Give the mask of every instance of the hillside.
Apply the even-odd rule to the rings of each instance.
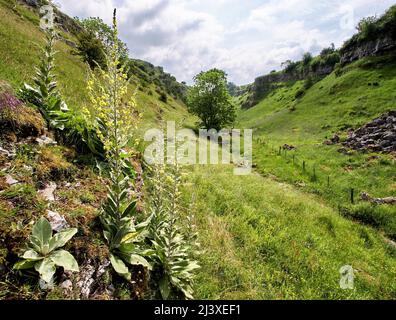
[[[39,19],[36,9],[24,4],[17,4],[15,8],[13,4],[6,0],[0,0],[1,31],[0,44],[0,80],[5,80],[17,88],[25,82],[29,82],[34,74],[34,67],[38,62],[40,51],[40,47],[44,42],[44,34],[39,28]],[[137,95],[138,106],[145,106],[141,108],[147,126],[155,119],[159,120],[174,119],[180,121],[188,116],[185,110],[184,103],[180,100],[184,93],[176,95],[171,92],[171,87],[175,81],[159,67],[155,67],[147,62],[132,60],[140,72],[135,74],[139,88]],[[67,43],[63,41],[58,42],[57,47],[58,52],[57,59],[57,71],[61,92],[67,97],[66,101],[71,108],[78,108],[89,102],[86,91],[84,90],[87,76],[87,67],[75,53],[75,49],[73,45],[77,40],[75,35],[62,30],[61,35],[64,39],[68,39]],[[161,98],[164,92],[166,103]],[[169,89],[164,85],[169,82]]]
[[[332,73],[312,83],[308,78],[294,79],[284,82],[276,82],[266,96],[256,105],[248,110],[241,110],[239,114],[239,126],[255,129],[256,146],[254,160],[258,170],[264,174],[272,174],[283,180],[296,185],[305,190],[321,195],[344,215],[380,229],[395,240],[396,232],[395,208],[391,205],[372,205],[360,198],[363,193],[379,198],[394,197],[396,193],[395,185],[394,154],[373,152],[373,150],[354,151],[344,147],[343,143],[352,131],[356,130],[383,115],[386,119],[387,112],[395,110],[396,64],[396,54],[390,45],[386,51],[377,50],[370,55],[367,51],[362,58],[348,64],[338,65]],[[349,55],[347,49],[362,52],[348,42],[341,51],[343,56]],[[389,150],[394,150],[394,138],[387,145]],[[394,125],[390,124],[388,134],[394,134]],[[366,41],[359,44],[367,49]],[[395,12],[394,6],[389,12]],[[380,139],[378,143],[386,143]],[[238,101],[244,100],[243,95]],[[350,199],[353,192],[354,199]],[[355,203],[350,206],[351,200]]]
[[[180,198],[180,206],[171,210],[181,211],[170,225],[180,222],[187,235],[177,236],[171,246],[180,246],[180,239],[194,238],[196,231],[199,245],[184,247],[179,256],[185,257],[187,250],[200,266],[196,273],[194,299],[396,299],[396,246],[396,223],[394,205],[373,205],[359,200],[359,192],[364,191],[375,197],[396,196],[394,158],[392,154],[355,152],[341,145],[323,144],[337,132],[344,141],[349,129],[356,129],[395,107],[396,67],[395,57],[391,54],[365,58],[323,74],[308,87],[305,78],[314,75],[297,65],[296,78],[283,79],[281,73],[264,76],[265,94],[254,97],[260,101],[249,109],[239,109],[237,128],[254,128],[254,173],[248,176],[233,175],[234,165],[195,165],[183,167],[180,177],[166,176],[165,182],[153,180],[153,168],[147,165],[138,150],[134,150],[132,183],[123,195],[132,194],[135,200],[133,221],[143,222],[151,213],[152,203],[167,203],[170,195]],[[0,116],[0,299],[28,300],[33,299],[103,299],[114,300],[162,299],[164,292],[161,275],[167,264],[153,259],[154,269],[138,264],[129,268],[132,277],[127,279],[111,268],[110,250],[99,214],[109,192],[107,188],[114,177],[108,169],[111,164],[56,141],[57,135],[49,129],[39,111],[17,99],[16,92],[24,82],[30,82],[39,58],[39,48],[44,44],[44,34],[39,30],[37,13],[19,3],[15,6],[6,0],[0,0],[0,112],[8,107],[15,112]],[[138,129],[142,132],[164,120],[175,120],[180,126],[193,127],[196,119],[188,113],[183,102],[184,84],[177,84],[174,78],[148,62],[134,60],[133,80],[140,85],[137,94],[137,107],[144,115]],[[34,270],[18,271],[13,268],[32,231],[32,225],[42,217],[49,217],[56,227],[70,226],[78,230],[65,247],[77,260],[80,270],[72,273],[58,267],[52,289],[45,287]],[[87,88],[87,67],[73,51],[76,39],[69,25],[60,31],[64,41],[57,41],[56,70],[59,90],[70,107],[78,111],[88,103]],[[351,265],[355,273],[354,290],[340,289],[340,268]],[[250,99],[253,85],[237,88],[231,85],[240,104]],[[151,194],[156,185],[162,190],[158,199]],[[351,187],[355,189],[355,204],[349,204]],[[176,180],[183,183],[179,189],[170,191]],[[268,87],[268,78],[277,78],[275,85]],[[186,298],[179,290],[173,298]],[[136,230],[125,237],[135,239]],[[182,260],[181,266],[195,269]],[[161,220],[153,229],[164,227]],[[152,246],[146,252],[148,256],[156,247]],[[155,259],[161,255],[156,250]]]

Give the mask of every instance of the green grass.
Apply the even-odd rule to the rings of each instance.
[[[342,217],[318,197],[300,191],[287,184],[276,182],[258,175],[242,176],[234,176],[230,166],[197,167],[188,173],[190,185],[187,190],[197,193],[197,222],[200,239],[204,253],[201,257],[202,268],[197,279],[197,298],[204,299],[396,299],[396,283],[394,279],[396,268],[394,252],[377,232],[371,228],[359,225]],[[340,277],[339,270],[343,265],[351,265],[356,270],[355,290],[342,290],[339,286]],[[191,198],[186,195],[186,202]]]
[[[264,138],[274,146],[286,143],[297,144],[296,159],[307,159],[307,172],[302,174],[297,162],[293,167],[289,156],[276,156],[268,145],[257,143],[254,150],[258,171],[274,178],[268,178],[255,174],[248,176],[233,176],[232,166],[197,166],[187,169],[188,183],[183,191],[186,206],[191,199],[191,192],[196,194],[196,220],[203,252],[199,259],[202,266],[196,282],[196,298],[205,299],[396,299],[396,285],[394,278],[396,271],[396,249],[375,229],[369,226],[374,224],[388,234],[392,232],[392,209],[373,209],[358,205],[338,212],[335,204],[342,199],[347,204],[347,190],[353,181],[359,190],[363,188],[377,196],[395,194],[395,188],[393,163],[390,158],[383,156],[379,159],[368,159],[369,155],[344,156],[336,152],[337,148],[320,145],[325,137],[347,125],[356,126],[392,107],[395,101],[395,63],[389,62],[380,68],[376,59],[373,67],[367,59],[350,67],[350,71],[337,78],[332,75],[309,89],[301,100],[293,101],[297,91],[303,87],[303,82],[285,84],[254,108],[239,113],[239,126],[256,128],[256,137]],[[16,88],[30,80],[39,57],[38,46],[42,45],[44,35],[39,29],[37,16],[19,4],[13,12],[13,6],[7,0],[0,0],[0,79],[8,81]],[[88,101],[85,86],[87,70],[85,66],[66,44],[59,43],[57,60],[60,89],[71,108],[79,108]],[[175,120],[191,127],[195,120],[180,102],[168,97],[168,105],[161,102],[153,84],[137,91],[138,108],[144,113],[140,133],[164,120]],[[344,291],[339,288],[339,269],[348,263],[356,269],[355,289]],[[92,188],[74,197],[77,202],[67,213],[76,218],[87,216],[85,203],[92,202]],[[22,192],[15,188],[1,196],[13,199],[17,195],[26,197],[28,204],[32,195],[29,188]],[[305,181],[306,185],[302,190],[275,180],[274,174],[286,182]],[[73,202],[72,191],[59,190],[58,197]],[[310,170],[313,163],[317,165],[318,182],[311,183]],[[30,161],[30,150],[20,150],[18,160]],[[380,81],[380,87],[369,87],[365,82]],[[331,175],[331,192],[326,187],[326,175]],[[362,114],[359,104],[364,106]],[[1,201],[0,206],[9,204]]]
[[[325,137],[341,130],[357,127],[386,111],[394,109],[396,100],[396,59],[392,56],[367,58],[363,59],[345,68],[344,73],[338,77],[333,73],[310,88],[300,100],[294,98],[297,91],[304,86],[302,81],[291,84],[285,84],[282,88],[275,91],[257,105],[249,110],[240,112],[239,119],[239,124],[247,128],[255,128],[258,135],[265,135],[271,140],[281,143],[297,142],[304,143],[324,142]],[[379,87],[368,84],[378,82]],[[293,105],[296,111],[289,111]]]
[[[354,211],[360,211],[359,194],[363,191],[375,197],[396,196],[396,185],[395,162],[392,156],[372,153],[365,154],[357,152],[345,155],[337,151],[342,145],[328,146],[322,143],[337,132],[342,139],[346,137],[348,129],[355,129],[384,113],[395,108],[396,96],[396,63],[393,56],[378,57],[366,58],[344,68],[338,76],[333,73],[307,90],[301,99],[295,99],[295,93],[303,86],[303,82],[287,84],[282,88],[275,91],[253,108],[239,113],[239,127],[254,128],[255,138],[253,157],[259,172],[265,175],[274,175],[284,181],[302,186],[304,190],[320,195],[335,208],[349,205],[351,188],[355,190],[355,199],[358,203]],[[373,216],[382,215],[388,217],[373,225],[385,232],[391,238],[396,239],[396,208],[388,206],[366,206],[365,217],[370,210]],[[294,145],[297,150],[279,153],[279,147],[285,144]],[[302,170],[304,160],[306,164],[306,171]],[[293,106],[296,111],[290,111]],[[373,86],[376,81],[379,85]],[[316,174],[314,179],[314,169]]]

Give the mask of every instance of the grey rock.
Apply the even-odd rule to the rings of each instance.
[[[39,190],[38,194],[48,201],[55,201],[55,198],[54,193],[57,187],[56,183],[52,182],[50,184],[46,185],[44,189],[40,190]]]
[[[19,182],[19,181],[15,179],[10,175],[6,175],[5,177],[6,181],[7,184],[11,186],[14,185],[18,184]]]
[[[394,38],[391,34],[384,34],[379,37],[373,40],[369,40],[359,44],[351,44],[344,47],[341,51],[341,58],[340,60],[341,64],[346,64],[360,59],[364,57],[371,56],[379,55],[386,52],[396,49],[396,42]]]
[[[52,229],[53,230],[57,232],[69,228],[69,225],[63,216],[62,216],[58,213],[53,211],[47,210],[47,217],[51,225]]]
[[[61,283],[60,287],[66,292],[71,292],[73,288],[73,284],[71,280],[68,279]]]
[[[44,146],[49,145],[49,146],[53,145],[57,145],[57,142],[50,138],[46,136],[42,136],[38,138],[36,138],[36,142],[41,146]]]
[[[344,145],[350,148],[360,151],[369,150],[381,152],[396,152],[396,118],[394,115],[395,111],[391,111],[367,124],[363,127],[358,129],[354,132],[349,132],[349,136]]]

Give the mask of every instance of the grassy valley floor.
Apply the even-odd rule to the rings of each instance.
[[[384,241],[383,237],[373,229],[348,220],[342,217],[319,197],[302,192],[291,186],[256,174],[248,176],[234,176],[232,166],[193,167],[188,175],[190,184],[186,193],[186,202],[190,201],[190,192],[197,192],[197,224],[203,251],[201,258],[202,267],[197,282],[197,298],[204,299],[396,299],[396,248]],[[340,290],[340,268],[350,264],[355,270],[355,290]]]

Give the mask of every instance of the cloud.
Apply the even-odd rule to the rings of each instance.
[[[70,15],[82,17],[98,16],[110,24],[113,7],[118,7],[120,35],[127,44],[133,57],[149,61],[154,64],[162,66],[177,77],[179,81],[191,82],[194,75],[203,70],[215,67],[223,69],[228,73],[231,80],[239,84],[252,82],[258,76],[280,67],[281,62],[290,59],[295,60],[300,58],[304,52],[318,53],[320,49],[333,43],[338,46],[354,33],[354,27],[359,19],[367,15],[380,14],[394,2],[390,0],[378,0],[374,5],[372,0],[249,0],[132,0],[57,0],[63,10]]]

